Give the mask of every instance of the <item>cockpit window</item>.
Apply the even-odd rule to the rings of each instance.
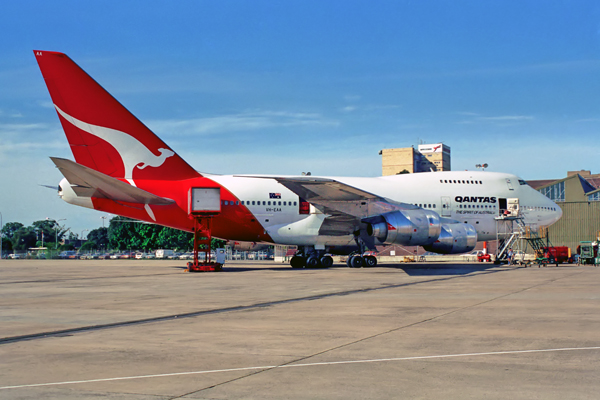
[[[526,181],[522,179],[519,179],[518,181],[520,185],[528,185]]]

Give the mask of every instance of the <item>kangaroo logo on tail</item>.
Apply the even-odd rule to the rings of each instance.
[[[124,165],[124,178],[133,186],[137,187],[133,179],[133,172],[134,168],[143,169],[147,167],[160,167],[167,159],[175,154],[172,150],[164,148],[159,148],[160,156],[156,155],[137,139],[127,133],[113,129],[90,124],[77,119],[62,111],[58,106],[54,105],[60,115],[76,127],[86,132],[104,140],[114,147],[120,156]],[[156,221],[155,215],[147,203],[144,208],[152,220]]]
[[[74,126],[107,142],[114,147],[120,156],[124,165],[124,178],[133,186],[137,186],[133,180],[133,172],[134,168],[143,169],[147,167],[160,167],[167,159],[175,154],[172,150],[164,148],[159,148],[160,156],[156,155],[137,139],[127,133],[113,129],[90,124],[77,119],[62,111],[58,106],[54,105],[60,115]]]

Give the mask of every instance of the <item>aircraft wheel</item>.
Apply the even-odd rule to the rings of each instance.
[[[333,264],[333,258],[330,256],[323,256],[320,261],[323,268],[330,268]]]
[[[377,264],[377,258],[374,256],[368,256],[364,257],[364,262],[367,267],[375,267]]]
[[[353,256],[349,259],[349,261],[350,267],[355,268],[359,268],[363,267],[364,263],[364,259],[360,256],[357,255]]]
[[[290,261],[290,264],[292,268],[304,268],[306,264],[306,260],[304,257],[300,256],[293,256]]]
[[[306,261],[306,267],[309,268],[316,268],[320,267],[320,262],[318,258],[314,256],[310,256]]]

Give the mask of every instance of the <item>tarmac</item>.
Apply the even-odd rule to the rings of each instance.
[[[512,267],[476,263],[390,264],[368,269],[350,269],[339,264],[329,269],[298,270],[272,262],[230,262],[218,273],[186,273],[183,261],[123,260],[0,260],[0,399],[417,399],[598,399],[600,395],[600,269],[592,266]]]

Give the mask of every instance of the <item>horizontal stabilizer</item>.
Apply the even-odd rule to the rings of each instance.
[[[54,163],[71,185],[73,190],[78,196],[87,197],[104,198],[116,201],[134,203],[153,205],[169,205],[175,203],[174,200],[158,196],[124,182],[69,160],[55,157],[50,157]]]

